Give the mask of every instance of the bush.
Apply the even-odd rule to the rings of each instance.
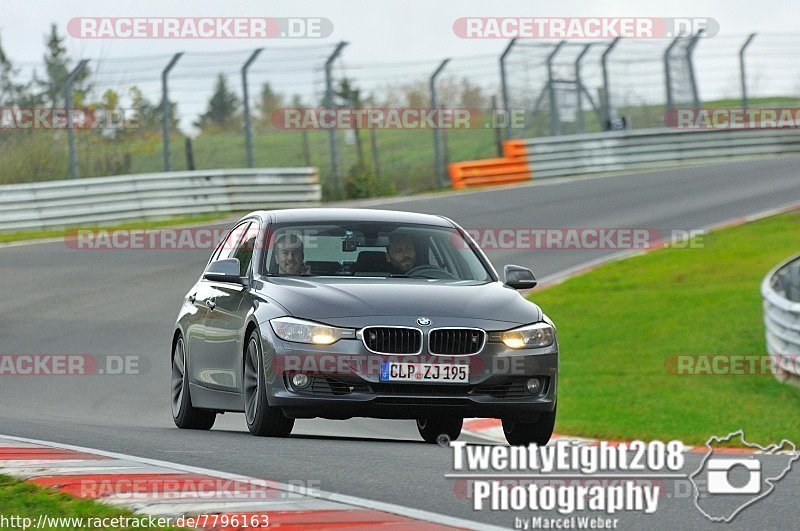
[[[394,194],[394,188],[391,182],[374,175],[372,168],[361,162],[352,166],[348,171],[345,181],[345,190],[347,198],[355,199],[389,195]]]

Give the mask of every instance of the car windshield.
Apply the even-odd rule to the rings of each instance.
[[[266,273],[271,276],[332,276],[421,278],[463,281],[492,281],[492,275],[477,253],[455,228],[397,223],[371,222],[328,222],[304,224],[280,224],[272,227],[267,251],[264,255]]]

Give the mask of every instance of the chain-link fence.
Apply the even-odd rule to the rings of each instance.
[[[79,64],[73,60],[59,84],[31,83],[46,72],[45,66],[29,63],[16,65],[10,72],[11,85],[28,86],[28,100],[15,99],[0,91],[0,108],[31,106],[132,110],[135,119],[86,129],[52,128],[21,130],[2,126],[0,181],[11,182],[187,169],[319,166],[328,198],[416,191],[446,186],[445,167],[448,162],[497,156],[503,139],[665,126],[665,113],[672,107],[796,107],[800,101],[800,35],[743,35],[713,37],[683,36],[672,39],[547,42],[524,40],[510,42],[496,55],[369,64],[351,62],[345,43],[310,46],[285,46],[215,53],[211,52],[124,58],[88,58],[83,72],[73,71],[73,81],[66,75]],[[420,127],[286,127],[279,118],[284,110],[301,109],[469,109],[470,126],[458,128]]]

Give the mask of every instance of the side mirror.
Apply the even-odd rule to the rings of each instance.
[[[203,276],[204,279],[212,281],[242,284],[242,279],[240,276],[240,263],[238,259],[233,258],[218,260],[210,263]]]
[[[514,289],[530,289],[536,286],[537,282],[532,271],[530,269],[514,265],[506,265],[504,268],[505,284]]]

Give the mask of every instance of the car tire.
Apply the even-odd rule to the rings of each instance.
[[[244,351],[243,393],[244,401],[245,417],[249,431],[255,436],[286,437],[291,433],[295,419],[286,417],[281,409],[268,404],[260,336],[258,330],[253,330],[248,338]]]
[[[539,446],[543,446],[548,443],[552,435],[555,423],[557,406],[556,404],[552,412],[545,412],[541,413],[538,421],[534,423],[522,423],[505,420],[502,421],[503,429],[506,440],[510,445],[519,446],[526,446],[534,442]]]
[[[429,419],[417,419],[417,428],[419,433],[426,442],[436,444],[440,442],[440,437],[443,435],[447,437],[449,441],[457,439],[461,432],[463,424],[463,418],[431,418]]]
[[[183,429],[208,430],[214,425],[217,412],[196,408],[192,405],[187,373],[186,352],[183,337],[179,335],[174,345],[172,359],[172,375],[171,379],[172,387],[172,413],[174,422],[177,427]]]

